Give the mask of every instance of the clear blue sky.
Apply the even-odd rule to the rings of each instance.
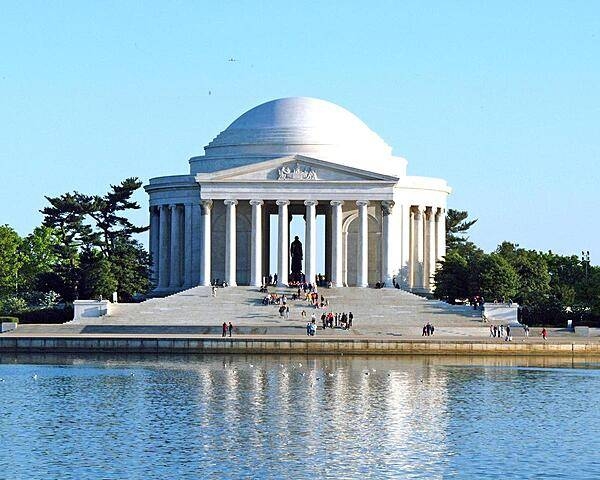
[[[206,2],[40,2],[3,1],[0,16],[0,220],[25,235],[40,223],[44,197],[74,190],[98,194],[127,176],[149,177],[187,172],[187,161],[240,114],[263,101],[286,96],[313,96],[333,101],[358,115],[409,163],[409,174],[442,177],[455,189],[448,206],[467,210],[478,219],[470,238],[489,252],[504,239],[528,248],[578,254],[582,249],[590,250],[593,264],[600,258],[600,202],[598,198],[600,146],[600,2],[479,2]],[[143,212],[135,218],[146,222],[147,199],[140,193]]]

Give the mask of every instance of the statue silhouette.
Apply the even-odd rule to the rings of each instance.
[[[299,277],[302,272],[303,248],[298,236],[296,236],[290,247],[291,261],[291,271],[292,275],[295,279],[299,278]]]

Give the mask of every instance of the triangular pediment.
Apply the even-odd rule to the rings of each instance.
[[[264,161],[249,165],[208,173],[197,174],[196,179],[199,183],[206,182],[295,182],[375,182],[394,183],[398,181],[397,177],[373,172],[332,162],[300,155],[293,155]]]

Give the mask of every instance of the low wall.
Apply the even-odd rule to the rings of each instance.
[[[488,322],[514,326],[520,325],[518,321],[518,304],[514,303],[510,305],[501,303],[484,303],[483,314]]]
[[[600,343],[580,341],[566,343],[536,343],[465,341],[446,341],[432,340],[424,341],[373,339],[298,339],[254,338],[250,339],[241,337],[225,338],[139,337],[85,337],[81,336],[63,337],[13,337],[0,337],[0,352],[66,352],[81,353],[104,352],[127,353],[268,353],[287,354],[291,353],[310,354],[375,354],[398,355],[490,355],[591,356],[600,355]]]
[[[73,320],[79,320],[83,318],[97,318],[108,314],[109,302],[106,300],[76,300],[73,302],[74,310],[74,316]]]

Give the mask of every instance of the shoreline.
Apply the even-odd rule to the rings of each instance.
[[[275,354],[372,355],[446,355],[479,356],[519,356],[600,357],[600,344],[598,340],[585,339],[557,338],[546,341],[535,339],[507,342],[490,339],[430,339],[365,337],[359,338],[313,337],[295,337],[280,335],[241,335],[225,338],[213,335],[159,334],[54,335],[39,334],[35,335],[0,335],[0,353],[125,353],[244,354]]]

